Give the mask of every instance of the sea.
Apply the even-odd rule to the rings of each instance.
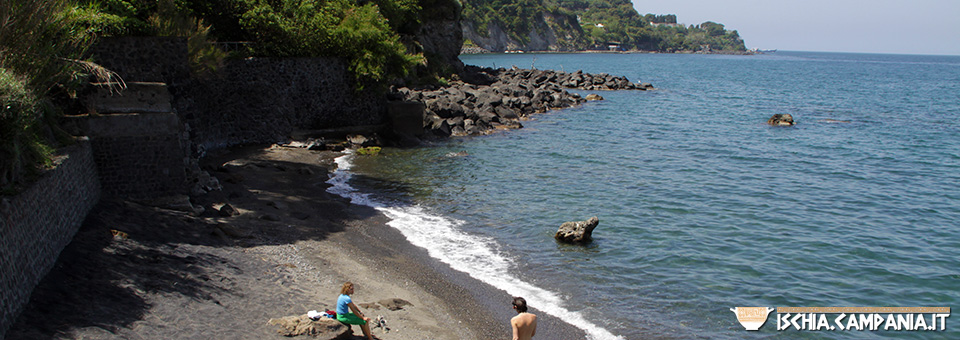
[[[330,190],[383,212],[406,238],[452,268],[528,301],[535,312],[553,315],[585,331],[590,339],[960,339],[960,316],[949,317],[934,330],[778,329],[778,313],[773,311],[759,331],[748,331],[739,323],[733,307],[945,307],[960,308],[960,56],[886,55],[779,51],[762,55],[630,54],[502,54],[461,56],[466,64],[490,67],[514,67],[607,73],[654,84],[655,91],[572,91],[582,94],[597,93],[606,99],[532,116],[521,128],[483,136],[453,138],[414,148],[386,148],[377,156],[346,155],[338,159]],[[588,245],[563,245],[552,237],[562,223],[595,217],[601,221]],[[792,114],[797,125],[775,128],[764,123],[774,114]],[[839,314],[826,314],[832,327]]]

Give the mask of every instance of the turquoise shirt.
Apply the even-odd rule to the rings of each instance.
[[[351,313],[348,305],[352,302],[351,296],[342,294],[338,297],[336,311],[337,315],[345,315]]]

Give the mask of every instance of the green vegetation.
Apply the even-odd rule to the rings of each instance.
[[[0,2],[0,111],[0,189],[5,193],[15,192],[14,187],[36,173],[39,167],[49,164],[49,156],[53,148],[68,141],[62,135],[55,122],[58,114],[58,103],[74,98],[79,85],[92,74],[103,80],[109,80],[111,74],[94,64],[80,59],[92,43],[94,36],[105,27],[89,23],[100,23],[107,25],[116,19],[77,5],[68,0],[9,0]]]
[[[571,18],[569,27],[550,26],[556,31],[559,38],[575,49],[608,49],[609,45],[614,44],[625,50],[642,50],[668,52],[693,51],[721,51],[728,52],[745,51],[744,43],[736,31],[727,31],[722,24],[710,22],[685,27],[677,24],[677,15],[639,15],[629,0],[464,0],[464,20],[472,22],[480,35],[486,35],[489,25],[496,24],[503,28],[514,40],[526,44],[529,40],[529,33],[538,28],[541,16]]]
[[[746,50],[744,43],[736,30],[729,31],[724,28],[724,25],[708,21],[696,26],[692,26],[687,27],[681,26],[672,27],[668,26],[661,26],[656,28],[654,33],[658,40],[657,50],[666,52],[687,51],[702,51],[741,52]]]
[[[413,34],[420,26],[421,5],[419,0],[379,0],[365,1],[343,0],[162,0],[158,2],[137,0],[87,0],[89,5],[116,18],[105,32],[114,35],[181,36],[190,38],[190,52],[194,70],[214,70],[226,55],[209,42],[214,39],[225,41],[252,41],[245,55],[272,57],[305,57],[328,56],[341,57],[348,62],[349,70],[358,78],[358,83],[376,83],[403,77],[426,61],[421,53],[411,53],[401,41],[401,34]]]
[[[559,6],[580,15],[580,22],[587,35],[590,48],[607,49],[607,43],[619,43],[622,48],[629,49],[640,49],[651,50],[654,45],[654,38],[643,19],[634,9],[630,0],[559,0]]]
[[[257,43],[255,52],[259,55],[278,56],[342,56],[348,61],[350,70],[357,76],[375,81],[381,81],[404,76],[416,65],[423,62],[423,56],[408,54],[398,35],[380,11],[380,7],[372,2],[358,6],[351,1],[344,0],[287,2],[279,6],[273,6],[267,0],[251,0],[240,21],[243,28],[252,35]],[[410,24],[414,11],[420,9],[408,1],[400,2],[383,1],[386,11],[399,19],[392,22],[399,27]]]
[[[227,53],[217,48],[210,37],[211,27],[205,24],[203,20],[195,18],[186,11],[178,8],[172,0],[159,0],[156,11],[147,18],[147,26],[155,36],[187,37],[188,54],[191,70],[196,74],[200,75],[214,71],[222,65]]]

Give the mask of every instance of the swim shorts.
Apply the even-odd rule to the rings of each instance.
[[[366,324],[366,321],[352,313],[348,313],[346,314],[337,314],[337,320],[344,323],[354,325],[362,325]]]

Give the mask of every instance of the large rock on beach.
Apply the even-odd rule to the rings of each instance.
[[[791,126],[795,125],[792,115],[788,114],[774,114],[766,123],[773,126]]]
[[[189,196],[185,195],[173,195],[169,196],[166,196],[155,198],[146,199],[140,202],[146,205],[164,209],[185,212],[195,216],[198,216],[204,212],[205,208],[201,206],[196,206],[192,204]]]
[[[312,320],[305,314],[298,316],[290,316],[274,319],[270,319],[268,323],[279,326],[278,333],[284,336],[291,337],[305,335],[320,339],[343,339],[348,337],[352,332],[349,326],[344,325],[338,321],[330,318],[322,317],[317,320]]]
[[[586,221],[566,222],[561,225],[555,235],[556,239],[562,242],[571,243],[587,243],[592,241],[592,233],[599,223],[598,217],[593,217]]]
[[[224,203],[218,210],[220,216],[225,217],[231,217],[235,216],[240,215],[240,212],[235,208],[231,205],[227,203]]]
[[[396,298],[392,298],[390,299],[386,299],[378,301],[379,304],[391,311],[396,311],[402,309],[406,306],[413,306],[412,303],[402,299]]]

